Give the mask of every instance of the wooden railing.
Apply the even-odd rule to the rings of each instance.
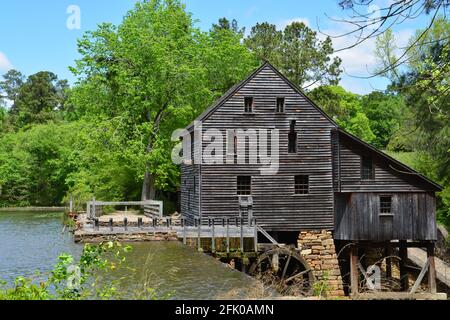
[[[144,214],[149,217],[163,217],[163,202],[154,200],[138,201],[119,201],[115,202],[111,201],[99,201],[94,199],[91,201],[87,202],[86,207],[86,212],[88,217],[92,219],[101,216],[103,211],[103,206],[142,206],[144,209]]]

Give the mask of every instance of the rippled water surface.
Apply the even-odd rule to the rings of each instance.
[[[108,278],[121,279],[121,289],[126,296],[142,289],[142,283],[147,282],[147,286],[154,288],[162,294],[171,294],[172,299],[210,299],[225,297],[231,291],[236,292],[245,291],[255,285],[255,281],[246,275],[231,269],[212,258],[185,246],[178,242],[132,243],[133,250],[127,257],[126,267],[108,275]],[[37,271],[44,272],[51,270],[59,254],[63,252],[79,257],[82,250],[82,245],[74,244],[70,234],[62,232],[62,213],[20,212],[0,212],[0,280],[12,281],[18,275],[31,276]]]

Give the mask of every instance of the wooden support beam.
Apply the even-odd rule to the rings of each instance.
[[[198,219],[197,231],[198,231],[197,248],[197,250],[201,251],[201,219]]]
[[[212,219],[212,227],[211,234],[212,232],[211,243],[211,251],[214,252],[215,252],[215,219]]]
[[[399,263],[400,271],[400,279],[402,291],[408,291],[409,287],[409,280],[406,266],[408,257],[406,240],[400,240],[399,253],[400,259]]]
[[[388,278],[392,278],[392,260],[391,256],[392,252],[392,249],[389,241],[388,241],[385,246],[386,267],[386,277]]]
[[[244,237],[243,230],[244,224],[243,226],[244,222],[244,220],[241,216],[240,221],[240,248],[241,252],[244,252]]]
[[[358,256],[357,252],[358,252],[357,244],[355,243],[350,249],[350,289],[351,295],[357,295],[358,293],[359,282],[358,269]]]
[[[428,282],[430,293],[434,293],[433,294],[437,292],[436,285],[436,276],[435,261],[434,257],[435,251],[435,246],[434,241],[427,246],[427,262],[429,265]]]
[[[187,229],[185,218],[183,218],[182,217],[181,222],[183,229],[183,244],[187,245],[186,244],[187,242],[186,235],[186,227]]]
[[[256,218],[252,219],[254,220],[254,250],[256,252],[258,252],[258,231]]]
[[[227,217],[226,222],[226,252],[229,253],[230,251],[230,244],[229,227],[229,220]]]
[[[410,292],[410,294],[414,294],[418,288],[423,279],[423,278],[429,267],[429,261],[427,261],[423,267]]]

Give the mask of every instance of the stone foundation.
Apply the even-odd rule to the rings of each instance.
[[[175,232],[167,233],[158,232],[154,233],[153,232],[129,233],[106,234],[96,233],[88,233],[77,231],[74,234],[74,241],[84,243],[99,243],[108,241],[131,242],[163,241],[179,241]]]
[[[329,297],[337,297],[344,296],[343,285],[342,279],[332,234],[330,231],[323,230],[321,231],[304,231],[300,232],[298,240],[298,247],[302,255],[313,270],[313,273],[317,281],[326,281],[326,286],[327,290],[323,294]]]

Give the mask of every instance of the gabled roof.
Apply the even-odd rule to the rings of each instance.
[[[220,107],[231,97],[257,75],[261,71],[268,66],[272,70],[292,88],[297,93],[310,103],[315,108],[328,120],[335,126],[338,132],[380,156],[390,163],[397,166],[406,172],[413,174],[418,178],[423,181],[431,187],[430,190],[441,191],[443,187],[406,165],[400,162],[358,138],[352,134],[339,127],[340,126],[316,104],[296,85],[288,79],[270,63],[266,60],[261,66],[256,69],[245,79],[232,87],[214,103],[195,119],[186,129],[190,131],[196,121],[204,121],[216,110]]]
[[[360,145],[364,148],[368,149],[382,158],[387,162],[398,167],[400,169],[408,174],[411,174],[431,187],[430,190],[437,191],[442,191],[443,187],[428,178],[420,173],[390,156],[367,143],[350,133],[338,127],[337,129],[338,133],[355,142]],[[397,169],[390,166],[395,170]]]
[[[250,81],[261,71],[268,66],[272,70],[291,87],[294,91],[300,95],[306,100],[314,107],[328,120],[335,126],[338,126],[325,112],[304,94],[302,90],[288,79],[271,64],[266,60],[261,66],[256,69],[245,79],[232,87],[223,95],[192,122],[186,129],[189,130],[191,129],[196,121],[203,121],[207,119],[212,113],[220,107],[231,97],[244,86]]]

